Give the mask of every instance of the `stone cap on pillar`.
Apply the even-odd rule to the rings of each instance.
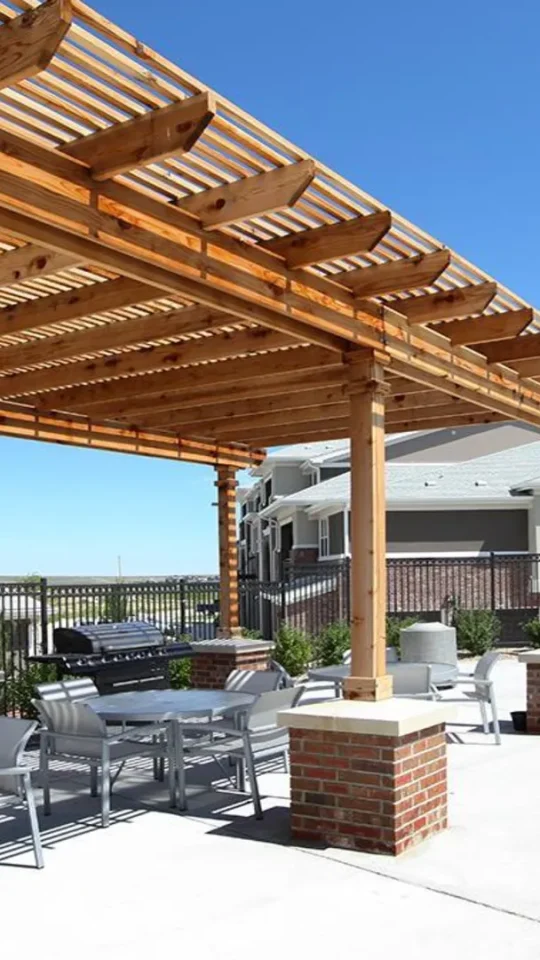
[[[239,638],[224,639],[220,639],[192,641],[191,645],[194,653],[205,653],[223,654],[230,653],[234,654],[239,653],[250,653],[271,651],[275,645],[272,642]]]
[[[456,710],[452,704],[403,698],[393,698],[377,701],[367,701],[338,699],[294,708],[278,713],[278,724],[288,728],[394,737],[399,737],[445,723],[454,718]]]
[[[540,650],[535,650],[524,652],[519,654],[518,658],[520,662],[528,664],[536,664],[540,665]]]

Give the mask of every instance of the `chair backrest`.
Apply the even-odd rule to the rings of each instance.
[[[501,656],[498,652],[491,650],[483,654],[476,666],[474,673],[474,678],[484,681],[489,680],[494,667]],[[475,693],[480,699],[487,700],[489,699],[488,689],[482,684],[475,686]]]
[[[66,700],[35,700],[34,702],[43,723],[49,732],[55,734],[66,737],[73,736],[100,739],[107,736],[107,730],[105,722],[84,702],[73,702]]]
[[[346,664],[350,664],[351,662],[351,658],[352,654],[350,648],[343,653],[342,658],[342,663]]]
[[[35,690],[41,700],[48,701],[57,701],[66,700],[74,702],[99,696],[99,692],[95,684],[91,678],[83,677],[36,685]]]
[[[37,725],[36,720],[29,720],[1,717],[0,718],[0,793],[16,793],[20,785],[14,777],[1,774],[2,769],[18,766],[26,744]]]
[[[388,673],[393,677],[393,692],[395,696],[409,696],[423,694],[427,694],[431,692],[431,664],[426,664],[390,663],[388,666]]]
[[[395,663],[399,662],[398,652],[396,648],[392,646],[386,646],[386,663]]]
[[[277,727],[277,716],[278,712],[294,707],[304,692],[304,687],[282,689],[263,693],[259,696],[250,709],[247,722],[248,729],[253,730],[265,728]]]
[[[281,676],[279,672],[271,670],[250,670],[236,669],[231,672],[227,678],[225,685],[225,690],[254,694],[258,695],[267,692],[276,690],[280,684]]]
[[[276,689],[287,687],[294,687],[294,681],[282,665],[277,661],[272,659],[269,663],[269,667],[271,671],[276,671],[279,675],[279,681]]]

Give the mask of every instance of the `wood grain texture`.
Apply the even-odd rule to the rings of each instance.
[[[392,305],[412,323],[430,323],[464,317],[477,313],[481,313],[489,304],[496,294],[497,288],[496,283],[484,283],[473,286],[401,300]]]
[[[0,89],[17,83],[24,79],[31,78],[45,69],[57,51],[71,24],[72,12],[69,0],[47,0],[47,2],[0,26]]]
[[[450,250],[443,250],[435,253],[413,258],[399,260],[381,265],[349,271],[338,278],[358,297],[371,297],[429,286],[434,283],[449,265],[451,260]]]
[[[334,259],[357,254],[373,249],[391,228],[391,214],[386,211],[345,221],[335,224],[327,225],[264,243],[265,248],[284,257],[288,267],[295,269]]]

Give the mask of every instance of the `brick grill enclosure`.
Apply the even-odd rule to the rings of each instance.
[[[270,656],[270,650],[266,649],[253,651],[245,650],[218,652],[211,651],[198,653],[193,657],[192,666],[191,682],[195,688],[212,689],[223,689],[228,676],[234,669],[257,670],[265,670],[269,668]]]
[[[291,830],[293,839],[362,851],[399,855],[409,848],[447,827],[447,759],[444,725],[436,725],[418,732],[396,737],[291,728]]]
[[[527,733],[536,734],[540,734],[540,663],[527,663]]]

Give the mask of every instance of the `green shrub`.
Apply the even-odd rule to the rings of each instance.
[[[296,677],[304,673],[312,657],[312,642],[309,636],[302,630],[283,624],[275,636],[274,658],[286,671],[292,677]]]
[[[314,650],[315,658],[321,666],[328,666],[340,663],[345,652],[350,649],[351,643],[350,625],[344,621],[337,621],[327,625],[316,638],[314,642]]]
[[[34,719],[38,716],[31,702],[35,695],[35,686],[41,683],[54,682],[57,678],[56,666],[48,664],[29,664],[25,670],[15,672],[12,676],[6,676],[5,682],[0,689],[0,714],[4,713],[18,715],[24,718]]]
[[[250,629],[242,626],[241,631],[241,635],[243,639],[263,640],[263,635],[260,630]]]
[[[386,645],[391,646],[396,648],[399,653],[400,649],[400,631],[405,628],[413,625],[422,622],[419,617],[406,617],[402,618],[395,616],[386,616]]]
[[[453,614],[453,625],[456,629],[458,650],[467,650],[472,656],[480,656],[492,647],[500,632],[500,622],[498,618],[491,610],[481,609],[462,609],[456,608]]]
[[[531,646],[535,648],[540,648],[540,618],[535,618],[521,623],[521,627],[527,638]]]
[[[190,657],[169,661],[169,681],[171,689],[185,689],[191,687],[192,661]]]

